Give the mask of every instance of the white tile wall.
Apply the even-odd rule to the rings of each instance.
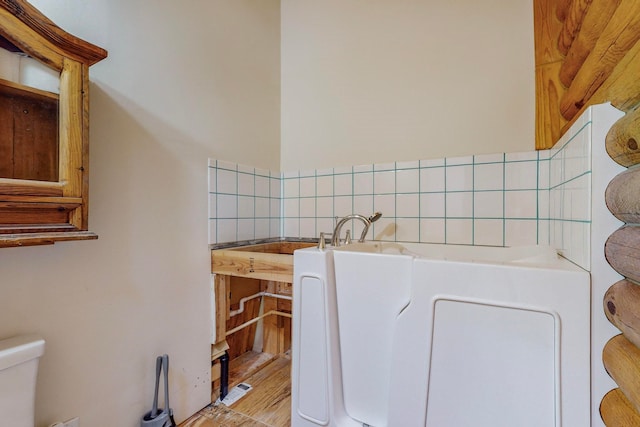
[[[417,218],[398,218],[396,221],[397,226],[396,231],[396,236],[399,241],[410,241],[420,234],[420,220]]]
[[[277,237],[281,235],[281,186],[282,179],[279,173],[275,173],[265,170],[214,159],[209,159],[208,165],[209,185],[209,240],[211,244],[217,243],[250,240]]]
[[[396,210],[396,216],[400,218],[418,218],[420,215],[420,196],[417,192],[415,193],[398,194],[395,196]],[[417,235],[416,233],[414,237]]]
[[[445,169],[443,165],[442,166],[422,167],[419,172],[420,176],[420,192],[428,193],[429,192],[445,192]],[[502,177],[500,181],[502,183]]]
[[[444,218],[440,219],[431,219],[428,218],[420,220],[420,242],[445,243],[445,222]]]
[[[374,181],[373,186],[375,194],[391,194],[395,193],[396,189],[395,184],[395,176],[396,174],[394,170],[390,171],[374,172]]]
[[[548,231],[550,244],[558,249],[561,254],[583,268],[590,270],[590,262],[591,256],[589,240],[591,224],[591,131],[592,123],[591,116],[592,110],[588,109],[583,115],[559,141],[549,153],[549,160],[543,161],[549,165],[545,170],[545,181],[548,175],[549,185],[548,198],[539,197],[538,200],[548,200],[548,203],[540,203],[542,212],[548,212],[549,224]]]
[[[300,221],[306,214],[288,214],[296,211],[286,209],[289,198],[297,200],[299,196],[293,181],[299,172],[284,173],[283,197],[285,209],[283,219],[285,230],[295,231],[296,227],[287,225],[291,220],[299,225],[297,234],[286,237],[317,237],[320,231],[330,232],[333,227],[333,217],[356,213],[369,215],[375,211],[383,212],[383,219],[374,225],[375,238],[383,240],[492,245],[504,245],[507,240],[516,244],[520,241],[538,243],[538,222],[548,218],[539,216],[538,190],[548,191],[548,187],[539,189],[539,153],[498,154],[357,166],[332,170],[334,192],[325,196],[316,206],[315,217],[325,221],[306,224]],[[504,234],[509,232],[514,234],[508,240]],[[358,229],[353,229],[351,234],[358,235]],[[513,222],[507,228],[507,220],[521,222]],[[543,242],[548,243],[548,232]]]
[[[446,167],[445,182],[446,191],[450,192],[455,191],[471,191],[473,188],[473,165],[456,165]]]
[[[376,238],[395,241],[414,241],[461,244],[505,245],[506,218],[537,220],[537,173],[532,172],[538,163],[536,152],[513,156],[515,164],[508,163],[504,154],[474,156],[409,162],[366,165],[315,171],[289,171],[279,174],[222,161],[210,160],[210,242],[215,243],[276,237],[314,238],[322,231],[331,232],[335,218],[358,212],[367,215],[380,210],[384,216],[373,228]],[[537,241],[536,229],[520,227],[517,231],[529,234],[522,239]],[[351,224],[353,236],[359,235],[359,224]],[[507,170],[511,177],[509,188],[505,192],[505,182]],[[518,174],[518,165],[525,165],[522,176]]]
[[[334,180],[335,180],[333,175],[326,175],[322,176],[317,176],[316,187],[317,196],[333,196],[335,187]],[[345,188],[351,188],[349,184],[349,186]]]
[[[396,191],[399,193],[418,193],[420,189],[420,185],[419,168],[416,167],[412,169],[401,169],[396,172]]]
[[[501,191],[482,191],[474,193],[474,218],[491,218],[495,219],[504,217],[504,202],[505,194]]]
[[[444,191],[439,193],[420,193],[420,216],[426,218],[445,218],[445,195]]]
[[[497,246],[504,246],[504,221],[500,219],[482,219],[478,218],[474,220],[474,245]]]
[[[499,163],[477,164],[474,168],[474,188],[477,190],[503,190],[504,174],[504,162],[500,161]]]
[[[445,222],[445,243],[452,244],[462,244],[469,245],[473,243],[473,219],[447,219]]]
[[[354,182],[353,191],[354,194],[373,194],[373,188],[374,181],[372,172],[356,172],[354,167],[353,184]]]
[[[446,193],[445,202],[446,216],[454,218],[473,218],[473,193],[469,190],[464,192],[454,192]]]
[[[371,236],[383,240],[485,245],[552,244],[576,264],[587,267],[589,256],[586,241],[589,237],[590,217],[591,118],[588,111],[561,140],[553,150],[516,153],[503,153],[403,162],[277,173],[213,159],[209,161],[210,243],[278,237],[315,238],[321,231],[331,232],[336,218],[353,213],[369,215],[376,211],[383,212],[383,218],[373,225]],[[352,234],[355,238],[360,233],[360,224],[351,224]]]
[[[506,162],[504,169],[504,182],[506,190],[523,190],[530,189],[537,190],[538,161],[520,161],[518,162]]]

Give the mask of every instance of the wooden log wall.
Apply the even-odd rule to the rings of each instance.
[[[605,395],[600,404],[600,414],[606,426],[640,426],[640,77],[640,0],[534,0],[535,57],[536,61],[536,149],[551,148],[562,134],[589,105],[607,102],[626,113],[610,130],[605,141],[607,152],[614,161],[628,169],[617,176],[609,183],[605,196],[607,206],[614,216],[625,223],[608,238],[604,250],[605,256],[611,267],[625,278],[611,285],[604,298],[603,307],[608,320],[622,332],[610,340],[603,350],[603,365],[618,386]]]
[[[578,116],[590,105],[609,101],[616,107],[626,112],[634,110],[640,100],[640,79],[630,79],[629,75],[640,70],[640,8],[640,2],[634,0],[534,0],[534,28],[536,79],[536,148],[541,149],[551,148]]]
[[[603,305],[606,317],[623,333],[612,338],[603,349],[603,362],[606,369],[618,386],[604,397],[600,406],[601,417],[607,426],[640,426],[640,343],[640,192],[640,157],[637,152],[636,134],[640,132],[637,117],[637,109],[628,113],[613,125],[606,138],[606,148],[611,158],[628,169],[617,175],[609,184],[605,193],[605,201],[610,212],[625,224],[608,237],[604,250],[606,259],[612,268],[625,278],[612,285],[605,294]]]

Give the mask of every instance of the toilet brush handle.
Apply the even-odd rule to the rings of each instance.
[[[158,395],[160,375],[163,362],[162,357],[158,356],[156,360],[156,378],[155,385],[154,398],[151,412],[150,416],[152,420],[154,418],[157,416],[158,408]]]
[[[173,418],[173,412],[170,407],[169,398],[169,379],[168,375],[169,369],[169,358],[167,354],[162,355],[163,362],[164,378],[165,407],[165,409],[170,418],[171,426],[176,426],[175,422]]]

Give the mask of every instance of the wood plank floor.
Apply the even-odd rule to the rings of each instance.
[[[291,382],[290,378],[291,360],[285,357],[276,357],[267,364],[244,361],[245,363],[262,365],[258,371],[241,380],[253,387],[245,396],[229,407],[222,404],[208,406],[181,424],[180,427],[289,427],[291,422]],[[234,370],[230,366],[230,371]]]

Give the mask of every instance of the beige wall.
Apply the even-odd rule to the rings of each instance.
[[[207,237],[207,157],[216,157],[278,170],[279,164],[279,4],[278,0],[196,0],[187,2],[168,0],[32,0],[33,4],[66,30],[109,50],[109,58],[91,68],[91,191],[90,228],[101,236],[97,241],[60,243],[50,246],[0,250],[0,338],[31,331],[42,335],[48,343],[41,362],[37,398],[37,427],[78,416],[82,427],[135,427],[152,404],[155,356],[167,352],[171,359],[171,404],[179,421],[207,404],[210,398],[210,282]]]
[[[533,7],[531,1],[495,0],[461,0],[451,1],[429,0],[282,0],[282,136],[281,161],[283,170],[309,169],[345,165],[487,153],[534,150],[534,98]]]

